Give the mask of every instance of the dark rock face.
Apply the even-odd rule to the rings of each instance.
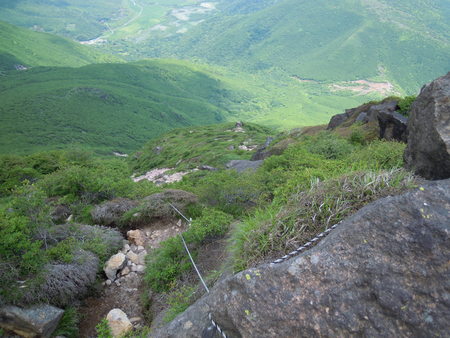
[[[106,202],[102,204],[97,206],[91,211],[91,215],[94,222],[98,224],[112,226],[117,226],[122,216],[128,211],[136,207],[139,204],[135,201],[124,198],[119,198],[114,200]]]
[[[430,179],[444,179],[450,177],[450,72],[447,75],[437,79],[428,85],[423,87],[419,96],[413,104],[408,125],[408,145],[404,155],[406,167],[425,178]]]
[[[387,100],[378,104],[365,104],[356,108],[346,110],[345,113],[336,115],[332,117],[326,130],[332,130],[340,126],[348,127],[354,123],[359,122],[364,124],[369,123],[374,123],[378,126],[380,138],[388,140],[394,140],[406,142],[406,131],[408,118],[396,112],[398,108],[396,100]]]
[[[380,130],[380,137],[389,141],[394,140],[405,142],[407,141],[407,134],[406,134],[408,118],[396,112],[388,112],[380,111],[377,116]]]
[[[261,166],[263,162],[262,160],[257,161],[241,160],[232,160],[226,164],[226,168],[235,170],[238,172],[243,172],[247,170],[255,170]]]
[[[350,115],[347,111],[346,113],[339,114],[332,116],[332,117],[328,125],[327,130],[331,130],[341,125],[347,120]]]
[[[252,155],[251,161],[263,160],[272,155],[266,149],[268,148],[273,141],[274,139],[271,137],[267,137],[265,144],[259,148],[253,156]]]
[[[448,263],[450,259],[450,180],[429,183],[402,195],[381,199],[368,205],[344,221],[315,247],[298,256],[277,265],[264,265],[244,271],[219,283],[205,296],[165,327],[153,333],[154,337],[190,337],[211,336],[214,330],[208,318],[208,312],[229,337],[342,337],[355,336],[378,337],[445,337],[450,330],[450,268]]]
[[[14,332],[24,337],[50,337],[50,336],[56,328],[60,320],[63,315],[64,311],[49,305],[36,305],[28,308],[21,308],[14,306],[6,306],[0,309],[0,327]]]

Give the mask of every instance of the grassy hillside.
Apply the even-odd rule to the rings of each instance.
[[[421,0],[388,2],[383,0],[356,1],[352,0],[336,2],[331,0],[305,1],[291,0],[250,2],[242,0],[220,3],[220,12],[183,34],[167,35],[165,41],[152,40],[148,50],[156,55],[200,58],[208,62],[236,67],[252,71],[269,71],[275,67],[300,78],[321,81],[379,80],[388,81],[406,91],[415,91],[418,86],[446,72],[450,67],[449,57],[450,53],[450,4],[446,1],[425,1]]]
[[[187,128],[177,129],[149,142],[133,156],[131,163],[133,170],[142,173],[157,167],[174,168],[178,170],[192,169],[202,165],[214,166],[223,168],[226,163],[231,160],[244,159],[250,159],[256,147],[264,143],[267,137],[273,136],[274,132],[273,130],[254,124],[248,123],[244,123],[243,132],[235,132],[235,123],[225,123],[193,128]],[[244,145],[254,149],[251,151],[239,147]],[[155,152],[156,147],[159,147],[159,151]]]
[[[121,60],[117,57],[109,56],[90,48],[60,37],[48,34],[34,32],[30,30],[11,25],[0,21],[0,71],[15,69],[15,65],[22,65],[27,67],[40,66],[80,66],[92,63],[107,62],[116,62]]]
[[[198,70],[181,63],[154,60],[127,64],[101,64],[85,66],[80,68],[46,68],[42,67],[20,72],[9,72],[4,74],[0,83],[0,153],[31,152],[43,149],[65,148],[70,145],[80,145],[99,151],[109,153],[113,151],[128,152],[136,149],[149,139],[171,129],[182,126],[210,124],[224,121],[229,113],[229,108],[238,104],[244,107],[249,96]]]

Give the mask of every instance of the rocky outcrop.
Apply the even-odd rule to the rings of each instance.
[[[104,202],[103,204],[97,206],[91,211],[91,215],[94,223],[103,225],[112,226],[118,226],[123,215],[130,210],[136,207],[138,204],[137,202],[129,199],[123,198],[119,198],[111,201]]]
[[[430,179],[444,179],[450,177],[450,72],[447,75],[437,79],[429,84],[423,87],[419,96],[413,104],[408,125],[408,145],[404,155],[406,167],[425,178]]]
[[[262,160],[255,161],[243,160],[232,160],[226,164],[226,168],[229,169],[233,169],[237,171],[238,172],[243,172],[247,170],[255,170],[261,166],[263,162]]]
[[[274,138],[272,137],[267,137],[265,143],[260,147],[257,150],[253,155],[251,159],[253,161],[259,160],[263,160],[268,157],[272,155],[270,154],[269,154],[267,149],[268,149],[271,144],[274,140]]]
[[[406,133],[408,118],[398,113],[398,100],[387,99],[379,103],[371,103],[365,104],[356,108],[346,110],[345,113],[336,115],[332,117],[328,125],[327,129],[332,130],[338,127],[348,127],[357,122],[364,124],[371,124],[375,125],[380,138],[388,140],[394,140],[406,142]]]
[[[111,329],[111,330],[113,337],[121,337],[132,330],[133,326],[127,316],[122,310],[118,309],[112,309],[108,314],[106,318]]]
[[[308,337],[312,336],[335,337],[362,336],[375,337],[445,337],[450,331],[450,304],[449,300],[450,284],[450,252],[448,244],[450,239],[450,180],[429,183],[399,196],[384,198],[368,205],[344,221],[315,247],[295,257],[276,265],[263,265],[242,272],[216,284],[210,293],[194,304],[167,326],[153,333],[154,337],[213,337],[214,330],[208,317],[208,312],[229,337]]]
[[[49,305],[36,305],[26,308],[22,308],[14,306],[7,306],[0,308],[0,328],[2,328],[16,333],[23,337],[29,338],[34,337],[43,337],[45,338],[50,337],[53,332],[56,328],[60,320],[63,315],[64,311]]]

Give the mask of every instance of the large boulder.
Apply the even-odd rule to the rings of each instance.
[[[346,337],[350,336],[389,337],[445,337],[450,331],[450,250],[448,245],[450,238],[450,180],[429,183],[399,196],[383,198],[366,206],[354,215],[346,219],[315,247],[295,257],[278,264],[266,264],[242,272],[217,283],[212,290],[169,324],[152,334],[156,337],[188,337],[211,336],[214,330],[208,317],[209,313],[229,337],[292,337],[329,336]]]
[[[430,179],[444,179],[450,177],[450,71],[448,74],[438,79],[423,87],[419,96],[413,104],[408,125],[408,144],[404,155],[406,167],[425,178]]]
[[[113,337],[121,337],[132,330],[133,326],[127,316],[122,310],[118,309],[112,309],[108,314],[106,318],[111,329],[111,330]]]
[[[144,198],[137,208],[135,213],[122,222],[126,223],[128,228],[132,227],[133,228],[142,227],[151,224],[154,219],[174,219],[179,217],[178,213],[169,205],[171,204],[184,214],[186,214],[189,207],[198,203],[198,199],[196,195],[182,190],[172,189],[166,189],[164,192],[153,194]]]
[[[103,225],[112,226],[118,226],[123,215],[130,210],[134,208],[138,205],[138,202],[129,199],[123,198],[118,198],[111,201],[104,202],[103,204],[97,206],[91,211],[91,215],[94,223]]]
[[[56,328],[60,320],[63,315],[64,311],[49,305],[43,304],[45,305],[36,305],[26,308],[22,308],[15,306],[7,306],[0,308],[0,328],[8,330],[27,338],[36,337],[44,337],[42,338],[50,337],[53,332]]]

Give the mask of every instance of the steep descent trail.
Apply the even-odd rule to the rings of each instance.
[[[118,308],[125,312],[135,328],[145,325],[144,320],[145,310],[143,307],[142,296],[146,290],[143,281],[143,271],[137,268],[142,262],[132,262],[136,259],[134,253],[137,255],[148,252],[152,249],[159,247],[161,242],[177,235],[185,230],[184,227],[169,221],[156,221],[139,230],[143,237],[144,243],[143,247],[135,245],[132,238],[128,240],[124,241],[124,248],[120,251],[127,256],[127,265],[118,273],[119,277],[113,282],[108,280],[104,283],[102,289],[97,296],[88,298],[83,303],[79,310],[81,315],[80,328],[80,336],[85,338],[96,337],[96,333],[95,326],[113,309]]]

